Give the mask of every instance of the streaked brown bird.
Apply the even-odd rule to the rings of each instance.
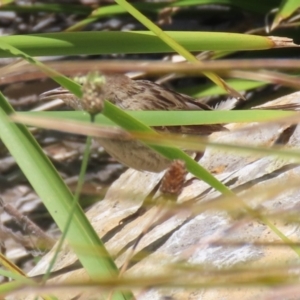
[[[209,106],[196,101],[190,96],[178,93],[147,80],[133,80],[124,75],[116,74],[97,74],[96,86],[90,83],[89,75],[75,78],[82,86],[84,96],[81,100],[65,89],[59,88],[43,93],[40,98],[49,100],[59,98],[76,110],[83,110],[93,114],[100,113],[104,104],[105,99],[125,110],[180,110],[184,111],[189,110],[212,110]],[[102,147],[113,157],[120,162],[129,167],[139,170],[154,172],[160,172],[167,168],[170,164],[170,160],[164,157],[141,142],[137,140],[122,140],[105,138],[97,138]],[[198,125],[184,126],[156,127],[155,129],[160,132],[166,132],[199,135],[206,136],[216,131],[224,130],[223,125],[218,124],[214,125]]]

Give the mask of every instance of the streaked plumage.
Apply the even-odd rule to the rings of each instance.
[[[105,74],[102,83],[98,85],[95,91],[90,92],[89,87],[89,82],[83,83],[83,89],[85,92],[84,100],[78,98],[65,89],[60,88],[44,93],[41,97],[49,99],[60,98],[68,105],[77,110],[85,110],[91,113],[96,113],[101,112],[101,108],[103,104],[103,100],[107,100],[125,110],[212,110],[209,106],[195,101],[192,97],[172,91],[150,81],[144,80],[133,80],[124,75],[109,74]],[[124,141],[108,139],[98,139],[100,143],[109,154],[122,163],[137,170],[142,170],[154,172],[159,172],[167,168],[170,163],[170,161],[138,141]],[[216,131],[224,130],[222,125],[217,124],[215,125],[204,125],[182,126],[163,127],[155,128],[157,130],[187,134],[208,135]],[[85,81],[85,77],[80,77],[78,81]],[[97,100],[94,100],[94,94],[97,94]]]

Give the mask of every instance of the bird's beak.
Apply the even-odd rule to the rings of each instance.
[[[41,94],[40,93],[39,99],[44,101],[48,101],[52,100],[59,99],[63,100],[71,94],[69,90],[65,89],[66,88],[59,87],[45,92]]]

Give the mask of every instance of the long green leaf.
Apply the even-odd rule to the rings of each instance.
[[[270,110],[237,110],[235,111],[159,111],[127,111],[126,113],[148,126],[170,126],[211,124],[222,123],[230,123],[261,122],[274,121],[280,118],[285,118],[295,116],[299,113],[292,111]],[[15,115],[34,117],[38,117],[55,118],[59,123],[59,120],[76,120],[85,122],[89,122],[89,115],[85,113],[77,111],[59,111],[55,112],[19,112]],[[115,123],[103,115],[100,114],[96,116],[95,123],[103,125],[115,125]]]
[[[104,32],[47,33],[49,34],[42,34],[6,36],[0,38],[0,42],[3,42],[15,47],[31,56],[75,55],[86,54],[84,55],[115,53],[166,53],[173,52],[173,49],[162,41],[151,32],[147,31],[117,32]],[[236,51],[269,49],[274,47],[274,43],[268,37],[231,33],[205,32],[172,32],[165,32],[173,39],[184,47],[189,51],[220,50]],[[0,57],[13,57],[13,54],[3,50],[0,50]]]

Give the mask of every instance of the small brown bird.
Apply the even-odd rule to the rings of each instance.
[[[41,94],[42,99],[61,99],[68,105],[77,110],[84,110],[92,114],[100,113],[104,104],[105,99],[125,110],[212,110],[209,106],[195,101],[192,97],[173,91],[147,80],[133,80],[124,75],[113,74],[98,75],[95,86],[91,89],[91,83],[88,79],[91,75],[74,78],[78,83],[82,84],[83,93],[84,95],[83,99],[79,99],[67,90],[62,88],[55,89]],[[120,162],[134,169],[153,172],[159,172],[167,168],[170,164],[170,160],[164,157],[137,140],[127,141],[104,138],[96,139],[110,155]],[[224,130],[223,125],[218,124],[214,125],[197,125],[185,126],[155,127],[157,131],[199,135],[208,135],[216,131]]]

